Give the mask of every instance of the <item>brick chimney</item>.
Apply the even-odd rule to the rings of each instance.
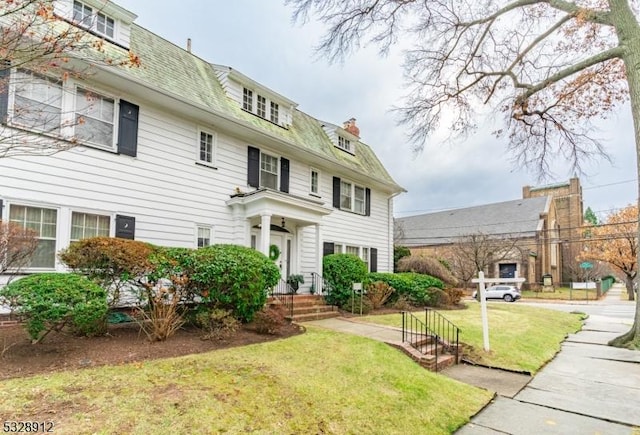
[[[347,121],[345,121],[343,125],[343,129],[350,133],[359,138],[360,132],[359,128],[356,125],[356,118],[352,118]]]

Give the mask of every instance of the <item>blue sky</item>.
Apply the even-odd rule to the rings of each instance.
[[[291,23],[291,11],[282,0],[241,0],[225,1],[183,0],[178,3],[153,0],[115,0],[115,2],[138,15],[136,23],[180,46],[186,47],[187,38],[192,38],[192,52],[210,62],[230,66],[298,103],[299,109],[319,119],[338,124],[352,117],[356,118],[363,140],[372,147],[396,181],[409,191],[395,200],[396,216],[404,216],[445,209],[472,206],[521,198],[523,186],[555,183],[568,180],[573,174],[566,169],[566,162],[553,162],[554,178],[538,181],[537,174],[513,166],[508,155],[506,139],[496,139],[488,133],[494,129],[491,119],[479,121],[478,133],[458,144],[441,143],[442,135],[436,135],[421,154],[414,155],[407,139],[405,126],[398,125],[391,108],[402,103],[403,87],[401,50],[392,51],[387,57],[380,57],[374,47],[365,47],[350,57],[342,64],[331,64],[313,51],[322,35],[323,27],[314,21],[304,25]],[[625,107],[599,124],[601,129],[597,134],[604,144],[613,161],[585,162],[583,174],[579,174],[583,188],[585,210],[588,205],[603,218],[609,210],[618,209],[636,201],[637,194],[635,149],[629,108]]]

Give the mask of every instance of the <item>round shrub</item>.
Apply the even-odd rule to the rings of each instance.
[[[218,308],[230,310],[236,318],[244,322],[248,322],[252,320],[255,313],[265,306],[268,291],[275,286],[280,278],[280,271],[276,265],[263,254],[251,248],[234,245],[214,245],[193,251],[190,257],[190,269],[188,277],[193,289],[198,292],[203,301]]]
[[[39,342],[52,330],[60,331],[63,327],[69,325],[73,327],[76,332],[86,335],[92,335],[104,330],[108,307],[105,290],[85,277],[76,274],[58,273],[44,273],[25,277],[8,285],[0,290],[0,299],[4,299],[19,314],[25,316],[27,330],[34,343]]]
[[[326,297],[327,302],[332,305],[343,306],[352,295],[352,289],[353,283],[363,283],[367,276],[366,264],[358,256],[350,254],[334,254],[323,257],[323,277],[328,282],[330,289],[329,293]]]

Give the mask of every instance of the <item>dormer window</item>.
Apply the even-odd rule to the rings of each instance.
[[[74,0],[73,5],[73,20],[84,27],[101,35],[113,39],[115,35],[115,20],[101,12],[94,11],[93,8],[79,1]]]
[[[346,151],[351,153],[352,151],[351,144],[350,140],[349,140],[342,136],[338,136],[338,147]]]
[[[279,122],[279,105],[276,103],[274,103],[273,100],[270,104],[271,111],[270,115],[270,119],[272,123],[278,124]]]
[[[250,89],[244,88],[243,91],[243,109],[249,111],[249,112],[253,112],[253,93]]]
[[[257,115],[261,117],[261,118],[265,118],[266,116],[266,98],[258,94],[257,99]]]

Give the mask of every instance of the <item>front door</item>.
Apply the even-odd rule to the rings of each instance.
[[[277,246],[280,252],[279,257],[275,261],[281,272],[281,277],[286,280],[290,269],[291,249],[291,238],[284,234],[271,232],[271,245]]]

